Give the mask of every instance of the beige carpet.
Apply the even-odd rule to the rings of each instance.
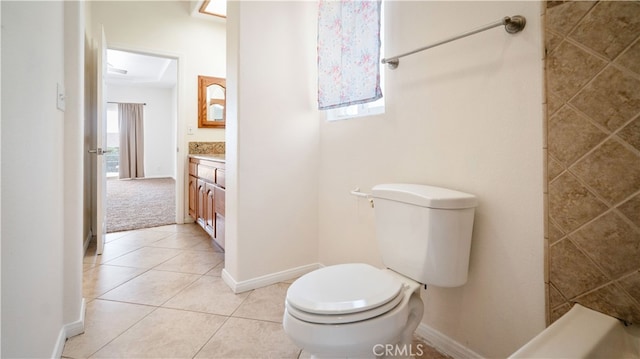
[[[106,208],[107,218],[107,233],[152,227],[175,223],[175,180],[169,178],[125,180],[107,179],[107,204]]]

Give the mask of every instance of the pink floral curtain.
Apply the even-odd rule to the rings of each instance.
[[[380,19],[381,1],[325,0],[319,0],[318,32],[318,99],[319,109],[330,109],[375,101],[383,96],[380,87]]]

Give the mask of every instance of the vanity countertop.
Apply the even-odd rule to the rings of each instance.
[[[189,154],[189,158],[192,158],[204,160],[209,160],[214,161],[221,162],[225,163],[226,162],[224,154]]]

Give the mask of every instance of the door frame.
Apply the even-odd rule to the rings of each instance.
[[[184,79],[184,56],[180,54],[146,49],[119,43],[106,42],[107,49],[117,50],[157,57],[162,57],[177,60],[176,96],[175,111],[175,119],[174,123],[175,129],[176,150],[175,161],[175,180],[176,184],[175,189],[175,210],[176,214],[175,223],[180,224],[185,223],[185,199],[187,195],[185,185],[185,163],[188,151],[185,138],[184,124],[180,122],[181,104],[185,93],[182,79]],[[95,228],[97,215],[94,210],[92,213],[92,224],[94,237],[96,233]],[[95,198],[96,189],[92,187],[92,198]],[[92,178],[91,181],[97,184],[97,178]],[[98,133],[94,132],[90,136],[95,137]]]

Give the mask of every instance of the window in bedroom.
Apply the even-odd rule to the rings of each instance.
[[[107,106],[107,151],[105,154],[106,168],[107,166],[106,173],[107,177],[119,177],[119,148],[120,150],[119,129],[118,105],[114,103],[109,103]]]

